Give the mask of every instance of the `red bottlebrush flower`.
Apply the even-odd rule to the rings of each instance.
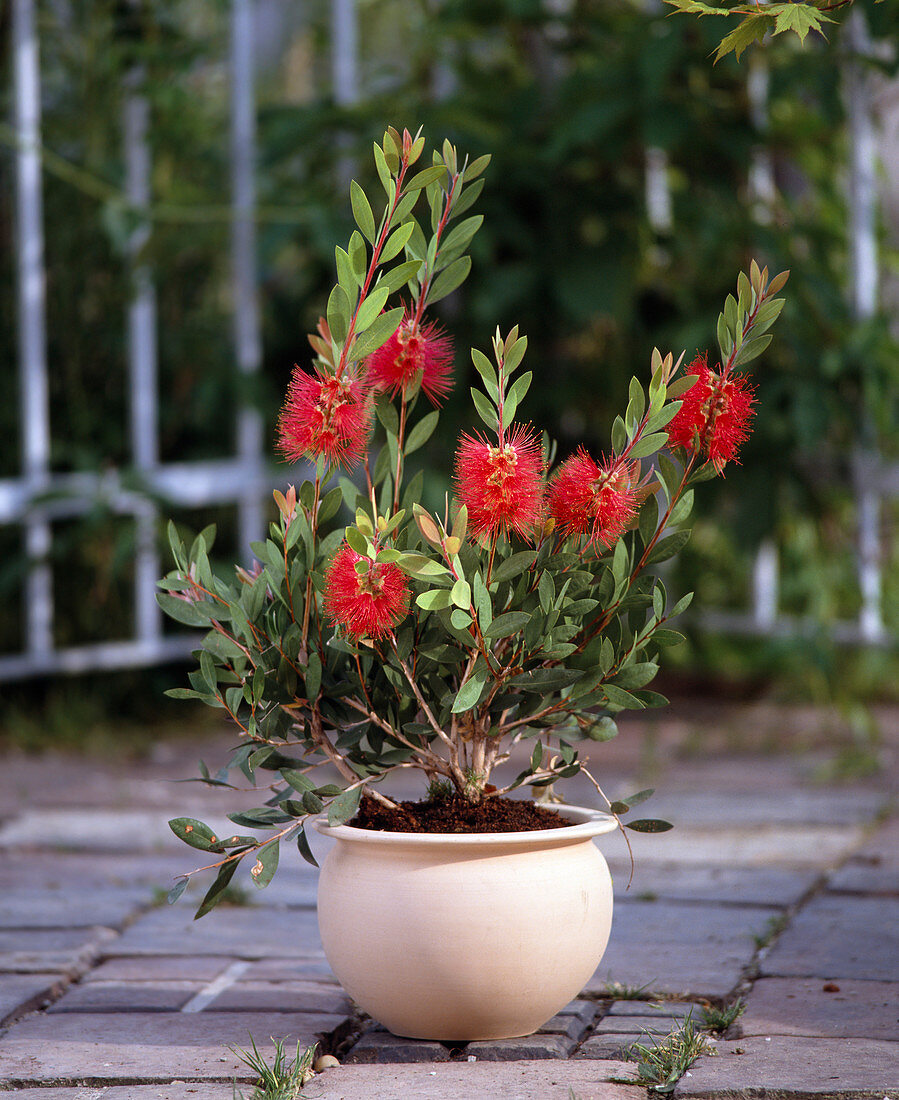
[[[475,537],[488,534],[515,532],[521,537],[530,538],[542,516],[545,470],[540,441],[532,429],[518,424],[506,437],[504,443],[494,445],[478,433],[474,435],[462,434],[457,451],[455,465],[456,489],[460,502],[467,507],[469,527]]]
[[[369,391],[361,379],[348,371],[340,379],[317,368],[313,375],[296,366],[293,371],[286,399],[280,414],[278,428],[278,447],[289,461],[297,461],[307,454],[314,459],[325,457],[330,465],[351,468],[363,454],[367,441],[373,409]]]
[[[749,437],[749,424],[753,416],[754,390],[742,375],[723,375],[708,368],[706,355],[697,357],[686,371],[698,379],[691,388],[683,394],[681,408],[669,424],[669,447],[682,447],[696,454],[703,454],[720,474],[727,461],[737,461],[737,450]]]
[[[598,464],[582,446],[562,464],[550,484],[548,500],[549,511],[563,537],[587,534],[590,542],[599,541],[609,548],[618,540],[638,511],[639,499],[636,487],[639,477],[639,460],[631,463],[612,456]]]
[[[326,573],[325,609],[327,617],[354,639],[365,637],[377,639],[389,633],[406,615],[409,605],[409,587],[405,576],[399,567],[391,563],[370,562],[367,572],[356,573],[355,564],[365,559],[344,542],[334,556]]]
[[[422,390],[435,406],[439,406],[452,388],[451,376],[453,353],[452,340],[435,323],[419,324],[407,314],[400,326],[387,342],[373,353],[367,360],[368,379],[376,388],[388,390],[392,396],[405,391],[420,378]]]

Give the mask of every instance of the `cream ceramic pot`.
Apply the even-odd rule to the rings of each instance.
[[[609,937],[612,913],[612,887],[608,867],[592,838],[615,828],[614,818],[594,810],[572,807],[557,807],[573,824],[560,829],[490,834],[415,834],[379,832],[315,821],[319,832],[337,841],[322,865],[318,896],[319,929],[328,963],[347,992],[364,1011],[399,1036],[458,1041],[530,1035],[580,992],[599,963]]]

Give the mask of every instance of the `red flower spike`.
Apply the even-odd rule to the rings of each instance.
[[[700,355],[687,369],[687,373],[697,376],[697,380],[691,388],[683,394],[681,408],[669,424],[669,448],[682,447],[695,454],[703,454],[720,475],[727,461],[737,462],[737,449],[750,437],[749,424],[754,414],[754,390],[742,375],[723,375],[707,367],[707,355]]]
[[[542,518],[545,468],[539,439],[530,427],[519,425],[506,435],[504,444],[494,445],[478,433],[474,435],[462,434],[457,451],[455,465],[456,490],[459,501],[467,507],[469,530],[476,537],[513,531],[523,538],[532,538],[535,528]]]
[[[354,640],[364,637],[378,639],[389,633],[407,614],[410,596],[409,587],[405,576],[398,566],[391,563],[370,562],[367,571],[360,573],[355,570],[356,563],[368,561],[344,543],[335,554],[326,572],[325,611],[328,619],[341,628]]]
[[[453,354],[452,340],[435,323],[419,324],[407,314],[395,333],[367,359],[367,378],[375,388],[388,390],[392,397],[401,392],[404,396],[410,386],[420,378],[422,390],[435,406],[439,406],[452,388],[451,378]]]
[[[314,459],[325,457],[330,465],[352,468],[364,453],[370,428],[373,406],[368,389],[361,379],[348,371],[340,379],[317,368],[313,375],[296,366],[293,372],[278,424],[278,446],[287,459],[295,462],[307,455]]]
[[[636,486],[639,480],[639,460],[631,463],[612,456],[598,464],[581,446],[575,454],[561,465],[549,487],[548,504],[550,514],[563,537],[587,534],[590,542],[598,541],[609,547],[615,544],[639,511],[639,498]]]

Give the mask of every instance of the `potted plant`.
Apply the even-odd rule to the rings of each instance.
[[[463,282],[471,266],[466,250],[483,219],[468,213],[480,191],[489,157],[461,161],[448,141],[420,168],[424,138],[389,129],[373,154],[385,200],[376,205],[354,181],[350,196],[357,229],[336,255],[337,280],[312,343],[315,364],[294,371],[279,423],[279,448],[288,459],[309,461],[312,478],[275,496],[278,512],[266,541],[252,545],[258,563],[229,581],[214,574],[208,556],[214,532],[206,529],[187,545],[169,525],[175,568],[161,583],[160,604],[177,621],[207,629],[188,688],[169,692],[225,710],[240,736],[228,766],[202,781],[226,788],[231,767],[265,783],[264,805],[229,815],[236,826],[264,833],[218,837],[202,821],[178,817],[170,826],[188,844],[210,854],[216,875],[196,914],[209,913],[244,859],[256,886],[265,887],[278,867],[280,842],[291,837],[308,860],[307,821],[336,840],[320,879],[319,911],[323,943],[334,972],[362,1007],[399,1034],[457,1040],[528,1034],[577,994],[600,960],[611,922],[611,883],[593,836],[623,825],[621,818],[650,792],[610,803],[578,747],[616,736],[615,715],[667,702],[650,688],[662,650],[682,640],[669,623],[689,605],[690,595],[671,603],[655,567],[687,542],[694,485],[720,473],[747,436],[755,399],[740,368],[764,350],[783,301],[775,296],[786,280],[752,264],[718,320],[721,365],[713,370],[702,355],[686,367],[654,350],[646,379],[631,379],[627,409],[612,425],[609,452],[598,458],[581,448],[560,462],[548,437],[518,417],[533,375],[522,368],[528,341],[516,328],[471,355],[481,384],[470,392],[481,424],[455,444],[453,492],[437,515],[422,506],[423,476],[408,460],[433,435],[451,378],[453,348],[428,311]],[[584,774],[605,806],[605,812],[563,806],[554,784]],[[389,776],[410,768],[423,773],[423,804],[399,803],[390,794]],[[659,832],[667,823],[636,819],[625,828]],[[518,774],[496,784],[496,767],[517,762]],[[505,797],[528,786],[540,800]],[[181,894],[192,872],[180,878],[169,899]]]

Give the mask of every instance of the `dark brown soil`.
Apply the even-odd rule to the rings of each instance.
[[[436,833],[500,833],[565,827],[571,823],[554,811],[525,800],[489,797],[474,805],[456,794],[438,799],[418,802],[407,801],[400,803],[396,809],[385,806],[369,796],[364,797],[356,816],[347,824],[355,827],[377,831]]]

